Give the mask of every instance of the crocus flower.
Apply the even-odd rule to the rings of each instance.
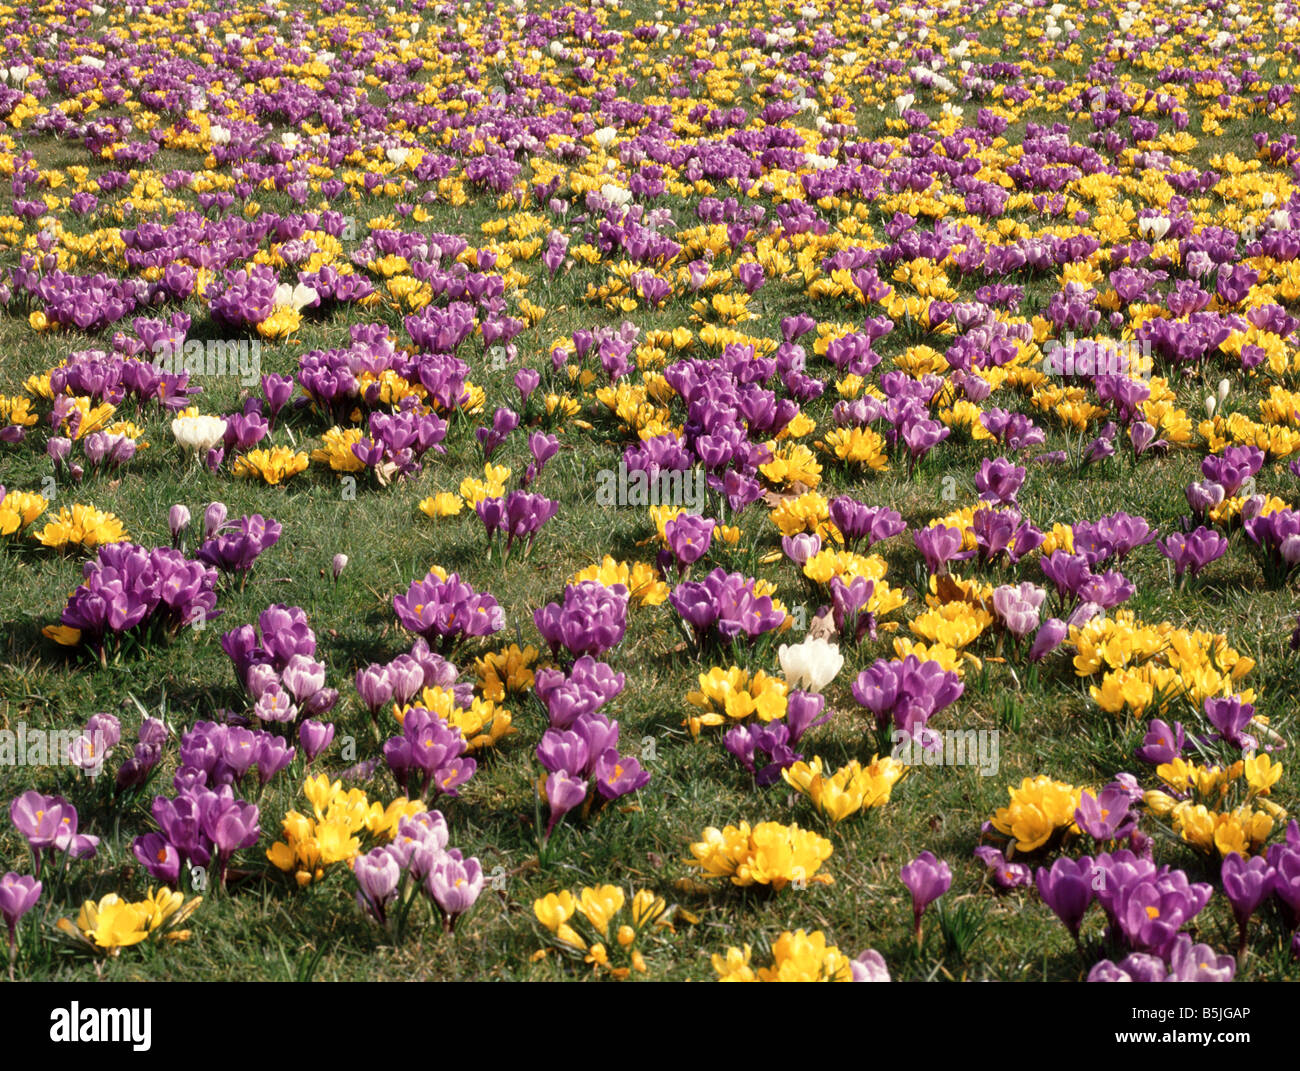
[[[333,723],[323,723],[307,717],[300,725],[298,737],[303,749],[308,766],[328,748],[334,737],[335,729]]]
[[[778,658],[787,683],[791,689],[804,689],[818,694],[836,677],[843,665],[844,659],[837,646],[820,637],[811,637],[798,644],[781,644],[778,649]]]
[[[545,796],[550,809],[550,815],[545,835],[548,839],[554,827],[564,814],[584,801],[587,795],[587,786],[586,779],[576,779],[561,769],[547,776],[545,784]]]
[[[42,883],[31,876],[19,875],[13,872],[7,872],[0,880],[0,914],[4,919],[8,931],[9,957],[11,968],[11,981],[16,939],[16,929],[18,922],[37,902],[42,892]]]
[[[1019,640],[1039,626],[1039,610],[1045,597],[1044,590],[1026,581],[1017,586],[1003,585],[994,590],[993,601],[995,611],[1009,632]]]
[[[358,885],[357,900],[358,906],[370,913],[382,925],[385,921],[387,908],[396,895],[397,887],[401,877],[401,868],[393,854],[385,848],[380,847],[358,856],[352,861],[352,871]]]
[[[665,523],[665,536],[670,550],[683,572],[708,552],[716,521],[688,513],[684,513]]]
[[[930,851],[924,851],[911,862],[901,868],[900,877],[912,896],[914,917],[914,931],[919,944],[921,934],[921,918],[928,905],[946,892],[952,884],[952,875],[947,863],[939,860]]]
[[[1276,877],[1274,869],[1264,857],[1257,856],[1247,859],[1237,852],[1232,852],[1225,856],[1221,868],[1221,876],[1224,892],[1232,908],[1239,930],[1238,955],[1245,951],[1247,939],[1247,930],[1250,918],[1264,900],[1268,898],[1274,889]]]
[[[1082,792],[1080,805],[1075,812],[1075,822],[1083,832],[1098,842],[1113,840],[1125,837],[1132,827],[1130,817],[1131,795],[1125,787],[1118,783],[1112,783],[1096,794],[1088,790]]]
[[[1254,750],[1257,745],[1256,739],[1243,731],[1249,726],[1255,714],[1255,709],[1252,704],[1242,702],[1240,696],[1234,696],[1208,698],[1204,701],[1203,708],[1207,719],[1218,732],[1220,738],[1227,743],[1244,751]]]
[[[182,534],[189,525],[191,520],[190,510],[182,504],[176,504],[169,509],[169,526],[174,546],[178,545]]]
[[[863,952],[850,963],[852,980],[856,982],[889,982],[891,978],[887,965],[882,955],[873,948]]]
[[[1036,884],[1042,900],[1066,926],[1077,944],[1079,937],[1079,930],[1083,917],[1094,898],[1094,863],[1091,857],[1085,856],[1076,861],[1068,858],[1057,859],[1050,868],[1040,867],[1036,873]]]
[[[1228,547],[1227,539],[1220,533],[1202,526],[1189,533],[1172,532],[1165,540],[1155,542],[1160,553],[1172,563],[1176,578],[1181,582],[1186,572],[1194,577],[1210,563],[1224,556]]]
[[[1016,496],[1025,478],[1026,472],[1024,467],[1015,465],[1005,458],[989,459],[985,458],[982,462],[974,480],[975,488],[980,494],[981,500],[1001,504],[1014,504]]]
[[[452,849],[443,855],[434,865],[425,879],[424,888],[443,913],[446,928],[449,932],[453,930],[457,919],[474,905],[483,889],[484,877],[479,860],[473,857],[464,860],[457,849]]]
[[[830,720],[832,711],[826,710],[824,696],[813,692],[794,690],[787,696],[787,709],[785,722],[791,744],[796,744],[807,731]]]
[[[620,756],[614,748],[609,748],[597,758],[593,770],[593,774],[597,791],[608,801],[638,790],[650,781],[650,774],[641,768],[637,759],[633,756]]]
[[[394,685],[389,673],[389,668],[379,664],[372,664],[357,672],[354,682],[359,696],[367,708],[373,720],[379,711],[394,697]],[[405,703],[423,686],[423,672],[416,667],[419,675],[419,683],[404,692],[400,702]]]
[[[1034,879],[1029,867],[1024,864],[1010,861],[1001,850],[991,846],[981,845],[974,850],[974,855],[985,864],[994,883],[1000,889],[1010,889],[1029,885]]]
[[[1185,746],[1184,730],[1181,723],[1175,722],[1172,728],[1161,719],[1153,719],[1149,724],[1141,745],[1135,752],[1135,756],[1141,761],[1157,766],[1172,762],[1182,754]]]
[[[1057,648],[1063,641],[1068,634],[1068,627],[1066,623],[1057,618],[1049,618],[1040,625],[1028,653],[1028,657],[1031,662],[1039,662]]]
[[[923,556],[927,570],[932,574],[938,574],[948,562],[968,558],[975,552],[971,551],[962,551],[963,539],[961,530],[955,527],[938,525],[913,531],[913,539],[916,546]]]

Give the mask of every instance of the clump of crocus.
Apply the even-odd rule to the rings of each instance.
[[[619,755],[619,724],[593,709],[577,716],[567,728],[553,727],[544,732],[535,754],[547,774],[539,781],[539,792],[548,804],[550,815],[542,840],[549,838],[559,820],[568,812],[582,804],[584,818],[593,810],[645,786],[650,781],[650,773],[642,769],[636,755]]]
[[[628,591],[622,584],[608,587],[595,581],[585,581],[566,586],[562,603],[549,603],[534,611],[534,622],[544,641],[550,646],[552,657],[558,657],[561,648],[572,657],[601,656],[621,642],[626,630]]]
[[[264,786],[292,761],[296,753],[280,736],[263,730],[198,720],[181,738],[178,760],[177,782],[181,784],[200,784],[211,789],[226,785],[240,788],[253,769],[257,768],[257,785]]]
[[[182,766],[175,779],[176,797],[156,796],[150,810],[161,832],[138,836],[131,847],[137,860],[156,880],[177,885],[186,866],[203,869],[189,873],[198,888],[206,885],[210,866],[217,886],[224,885],[228,862],[236,851],[255,845],[260,837],[259,808],[255,805],[235,798],[231,784],[221,784],[215,790],[204,787],[205,774],[200,765]],[[199,748],[206,750],[211,742],[205,738]],[[206,757],[218,761],[209,751]],[[191,764],[196,761],[191,751]]]
[[[549,668],[540,669],[535,673],[534,685],[537,696],[546,710],[551,728],[568,729],[582,715],[596,712],[623,691],[626,683],[625,674],[616,672],[607,664],[587,655],[576,660],[567,675],[561,670]]]
[[[66,918],[59,919],[58,929],[82,945],[111,956],[117,956],[123,948],[134,946],[147,940],[160,941],[180,941],[188,939],[190,932],[179,928],[202,902],[201,896],[186,902],[182,894],[160,886],[156,892],[151,888],[145,898],[138,902],[127,902],[114,893],[107,894],[98,901],[88,900],[84,902],[75,923]]]
[[[404,595],[393,596],[393,606],[399,623],[410,632],[418,634],[431,644],[437,641],[446,651],[463,637],[487,636],[499,630],[505,626],[504,612],[490,593],[476,591],[456,573],[448,574],[436,566],[423,579],[412,582]]]
[[[272,845],[266,854],[271,863],[284,873],[292,873],[299,887],[324,879],[326,867],[348,860],[361,853],[363,835],[373,842],[387,843],[397,834],[401,821],[427,810],[421,801],[398,798],[387,806],[368,800],[364,792],[356,788],[344,790],[340,781],[331,782],[325,775],[304,780],[303,792],[313,807],[310,816],[291,809],[282,821],[282,840]]]
[[[754,778],[756,787],[764,787],[774,783],[791,766],[803,759],[802,753],[793,750],[793,742],[789,727],[781,721],[761,726],[739,724],[723,735],[724,747],[738,759]]]
[[[626,979],[634,972],[645,974],[648,968],[641,949],[649,943],[649,936],[653,929],[669,927],[673,914],[662,897],[646,889],[636,891],[629,897],[617,885],[582,887],[575,894],[566,889],[534,900],[534,915],[546,932],[550,948],[540,951],[539,957],[551,949],[591,965],[593,971],[604,971],[618,980]]]
[[[727,879],[737,886],[764,885],[778,892],[792,883],[798,891],[810,884],[832,884],[834,879],[828,874],[817,872],[834,851],[830,841],[813,832],[775,822],[762,822],[752,827],[743,820],[739,825],[704,829],[701,840],[689,846],[693,857],[688,864],[699,868],[705,878]]]
[[[1180,588],[1184,583],[1186,575],[1196,576],[1211,563],[1225,555],[1228,547],[1227,539],[1220,532],[1201,526],[1188,533],[1173,532],[1162,541],[1157,541],[1156,546],[1160,553],[1170,561]]]
[[[897,511],[884,507],[869,506],[846,495],[840,495],[829,502],[829,517],[849,549],[855,548],[858,543],[864,543],[868,549],[876,543],[902,533],[908,527]]]
[[[408,798],[424,798],[431,788],[434,800],[440,793],[455,797],[460,787],[473,775],[477,764],[473,758],[464,758],[465,739],[460,730],[447,724],[444,720],[421,706],[407,711],[402,723],[402,734],[389,739],[383,747],[383,756],[399,785]]]
[[[1214,888],[1207,883],[1191,883],[1184,872],[1161,866],[1128,850],[1114,852],[1098,854],[1094,859],[1093,890],[1110,923],[1108,936],[1123,942],[1133,951],[1168,959],[1175,945],[1179,929],[1206,907]]]
[[[220,520],[214,528],[210,522],[213,516],[211,505],[204,519],[208,522],[207,538],[196,553],[196,557],[228,574],[239,574],[241,589],[255,561],[280,539],[282,528],[278,522],[258,514],[241,517],[238,521],[225,523],[223,506]]]
[[[1168,953],[1168,963],[1160,957],[1147,953],[1135,952],[1118,962],[1103,960],[1094,965],[1087,977],[1088,982],[1230,982],[1235,975],[1236,961],[1232,955],[1218,953],[1208,945],[1194,943],[1193,937],[1179,933]]]
[[[478,858],[466,859],[459,849],[448,849],[449,830],[441,812],[420,810],[400,818],[392,842],[351,859],[352,872],[358,887],[356,900],[359,907],[388,929],[395,940],[400,940],[415,901],[423,895],[441,917],[444,930],[452,933],[457,922],[476,903],[484,885],[484,876]]]
[[[873,714],[878,732],[883,734],[891,727],[925,744],[929,738],[925,728],[933,715],[949,705],[962,695],[964,686],[957,674],[946,670],[939,663],[909,655],[900,661],[877,660],[871,667],[859,674],[852,687],[853,697]]]
[[[65,646],[87,645],[106,663],[108,646],[121,644],[126,633],[143,638],[152,633],[175,636],[183,626],[201,628],[221,613],[216,608],[216,571],[187,558],[171,547],[147,549],[128,543],[117,543],[99,547],[96,558],[83,567],[84,582],[71,593],[57,626],[46,626],[44,634]]]
[[[526,544],[525,557],[530,554],[536,538],[542,527],[558,513],[559,503],[537,494],[517,490],[499,498],[484,498],[475,505],[475,510],[484,525],[489,542],[489,555],[492,542],[499,531],[507,537],[503,556],[508,559],[513,544],[518,540]]]
[[[752,964],[752,947],[746,943],[742,948],[733,947],[711,957],[711,963],[721,982],[890,982],[889,971],[882,956],[874,950],[867,950],[853,960],[829,943],[821,931],[807,932],[801,930],[783,932],[772,944],[772,964],[755,970]]]
[[[1043,775],[1031,778],[1026,776],[1018,787],[1008,786],[1009,805],[995,812],[990,824],[991,829],[1009,838],[1012,852],[1028,853],[1044,846],[1057,834],[1064,831],[1077,831],[1075,816],[1081,802],[1082,790],[1071,785],[1055,781]]]
[[[500,651],[488,653],[475,661],[475,671],[479,681],[479,688],[484,698],[496,702],[504,701],[507,695],[523,695],[535,684],[535,675],[532,666],[538,658],[538,651],[531,645],[521,649],[516,643]]]
[[[686,695],[687,702],[700,713],[689,713],[682,722],[696,738],[702,729],[741,721],[752,716],[765,723],[784,717],[787,707],[789,686],[781,678],[770,675],[760,669],[752,673],[736,666],[726,668],[714,667],[698,676],[699,689]]]
[[[268,727],[284,726],[289,730],[305,718],[323,715],[332,709],[338,700],[338,690],[326,686],[326,667],[315,659],[316,639],[302,608],[275,604],[260,613],[257,626],[244,625],[222,635],[221,644],[231,661],[237,677],[253,702],[253,716]]]
[[[783,779],[798,792],[808,798],[816,809],[833,823],[837,823],[853,814],[882,806],[889,801],[894,787],[907,773],[904,764],[891,757],[873,756],[871,762],[864,766],[855,759],[832,773],[823,773],[823,760],[816,755],[811,763],[797,762],[782,772]]]
[[[1274,588],[1282,587],[1300,563],[1300,511],[1285,509],[1280,509],[1267,514],[1258,514],[1244,521],[1244,529],[1247,536],[1255,546],[1267,582]]]
[[[728,642],[740,637],[752,639],[783,626],[789,620],[784,607],[772,597],[770,586],[717,567],[701,581],[684,581],[675,587],[668,599],[701,646],[713,634]]]

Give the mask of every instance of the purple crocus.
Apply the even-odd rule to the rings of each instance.
[[[914,919],[914,932],[919,945],[921,938],[921,920],[924,912],[930,903],[942,896],[951,887],[952,875],[949,866],[927,850],[922,852],[911,862],[901,867],[900,878],[912,896]]]
[[[534,622],[544,641],[550,646],[554,658],[562,648],[574,656],[590,655],[599,656],[621,643],[626,630],[627,616],[627,589],[622,585],[605,586],[594,580],[566,586],[562,603],[550,603],[534,611]]]
[[[1238,951],[1239,956],[1245,951],[1247,940],[1247,931],[1250,918],[1258,908],[1273,892],[1276,879],[1274,869],[1264,857],[1258,856],[1247,859],[1236,851],[1225,856],[1221,868],[1221,878],[1224,892],[1231,906],[1239,930]]]
[[[478,858],[462,859],[460,851],[452,848],[439,858],[425,878],[424,889],[442,912],[446,929],[450,933],[454,928],[457,920],[475,904],[484,887],[484,876]]]
[[[607,800],[612,800],[638,790],[650,781],[650,774],[641,768],[637,759],[633,756],[620,756],[615,748],[608,748],[595,760],[593,774],[597,791]]]
[[[1058,618],[1053,617],[1046,620],[1040,625],[1028,652],[1028,657],[1031,662],[1039,662],[1059,647],[1068,634],[1068,625]]]
[[[1227,539],[1217,531],[1201,526],[1189,533],[1174,532],[1155,544],[1160,553],[1172,563],[1176,579],[1181,583],[1186,572],[1194,577],[1208,565],[1226,554],[1228,546]]]
[[[1094,880],[1095,866],[1092,857],[1084,856],[1077,860],[1062,857],[1056,860],[1050,868],[1040,867],[1035,874],[1037,887],[1042,900],[1064,924],[1077,944],[1081,922],[1094,897]]]
[[[587,797],[588,786],[585,778],[576,778],[562,770],[558,770],[547,777],[544,788],[546,798],[550,811],[545,837],[549,838],[555,826],[565,813],[582,803]]]
[[[1141,761],[1153,765],[1160,765],[1172,762],[1183,753],[1185,745],[1185,736],[1182,724],[1176,721],[1172,727],[1163,720],[1153,719],[1149,724],[1141,745],[1135,752],[1135,756]]]
[[[932,574],[939,574],[948,562],[960,560],[971,557],[975,551],[962,551],[963,537],[961,529],[943,525],[937,525],[913,531],[913,539],[916,546],[923,556],[927,570]]]
[[[995,847],[983,845],[976,847],[973,854],[985,864],[994,883],[999,889],[1006,890],[1029,885],[1033,880],[1033,875],[1028,866],[1008,860],[1004,853]]]
[[[357,692],[373,720],[377,717],[377,713],[394,697],[394,685],[389,674],[389,667],[378,664],[372,664],[357,672],[354,681]],[[415,693],[416,688],[403,695],[403,702],[410,699]],[[420,672],[421,683],[424,675]]]
[[[299,742],[301,743],[308,767],[328,748],[334,737],[336,727],[331,723],[324,723],[309,718],[303,720],[299,727]]]
[[[691,566],[708,552],[716,522],[711,519],[688,513],[683,513],[665,524],[665,536],[668,546],[683,575]]]
[[[1250,724],[1255,714],[1255,709],[1252,704],[1244,703],[1238,695],[1207,698],[1202,706],[1207,719],[1217,731],[1220,739],[1227,743],[1244,751],[1254,750],[1259,742],[1244,731]]]
[[[985,458],[982,462],[974,480],[975,488],[979,493],[982,501],[1006,505],[1015,503],[1016,496],[1026,476],[1026,469],[1004,458],[990,459]]]
[[[356,897],[358,906],[372,915],[381,925],[385,924],[387,907],[395,897],[402,874],[399,864],[393,853],[385,847],[379,847],[355,858],[352,863],[352,871],[359,888]]]
[[[18,922],[38,901],[43,887],[41,882],[30,876],[7,872],[0,880],[0,914],[4,919],[8,933],[10,975],[13,979],[14,952],[16,941],[16,929]]]

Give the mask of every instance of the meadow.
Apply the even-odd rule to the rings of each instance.
[[[0,896],[11,977],[32,980],[1292,980],[1300,950],[1300,829],[1289,747],[1295,733],[1300,539],[1300,151],[1292,84],[1300,58],[1300,8],[1291,3],[885,4],[674,3],[161,2],[91,5],[69,0],[0,10],[0,803]]]

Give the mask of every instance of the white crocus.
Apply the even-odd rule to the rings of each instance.
[[[410,149],[400,147],[398,148],[390,148],[386,150],[386,157],[389,162],[399,169],[404,165],[410,154]]]
[[[277,286],[273,303],[278,307],[285,307],[299,310],[315,303],[320,299],[317,291],[301,283],[294,285],[283,283]]]
[[[1155,241],[1161,240],[1169,230],[1171,226],[1171,221],[1161,215],[1140,220],[1138,224],[1139,234],[1145,233],[1150,234]]]
[[[172,432],[178,444],[185,450],[201,454],[205,454],[223,440],[227,425],[224,419],[213,416],[176,417],[171,424]]]
[[[844,659],[837,646],[820,637],[812,637],[794,645],[781,645],[778,649],[778,657],[789,688],[819,692],[835,678],[844,664]]]
[[[611,183],[606,183],[600,187],[600,195],[607,201],[619,207],[626,205],[633,199],[630,191]]]

